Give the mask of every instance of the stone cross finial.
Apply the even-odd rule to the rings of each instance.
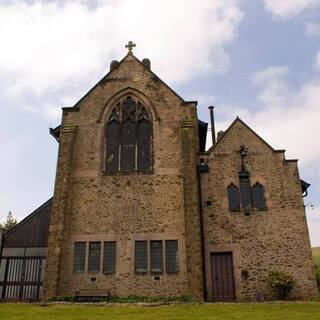
[[[124,45],[126,46],[124,47],[128,49],[128,53],[132,53],[132,49],[137,46],[136,45],[136,44],[132,42],[134,41],[129,41],[128,44]]]
[[[242,165],[242,169],[243,171],[245,170],[244,165],[244,158],[247,156],[248,150],[244,145],[241,145],[240,148],[240,152]]]

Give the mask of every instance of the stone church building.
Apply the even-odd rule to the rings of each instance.
[[[59,148],[54,196],[3,236],[2,241],[0,273],[0,298],[6,300],[34,300],[74,294],[96,296],[112,295],[125,296],[132,294],[143,296],[177,296],[188,295],[197,300],[214,301],[253,301],[271,297],[266,278],[270,271],[282,271],[293,276],[295,283],[293,298],[310,298],[317,294],[312,256],[303,200],[309,185],[300,179],[296,160],[286,160],[284,150],[275,150],[240,119],[236,118],[229,128],[215,136],[213,112],[211,107],[211,121],[213,144],[209,150],[205,150],[208,124],[197,118],[197,101],[185,101],[153,73],[148,59],[137,60],[129,45],[129,52],[120,62],[112,61],[109,73],[72,107],[63,108],[62,125],[50,131],[59,144]]]

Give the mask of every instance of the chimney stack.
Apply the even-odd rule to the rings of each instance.
[[[210,122],[211,128],[212,140],[212,144],[213,146],[216,142],[215,132],[214,115],[214,111],[213,113],[214,106],[209,106],[210,114]]]

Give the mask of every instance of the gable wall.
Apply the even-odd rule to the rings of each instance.
[[[267,298],[271,296],[266,284],[265,279],[269,271],[283,271],[293,275],[297,284],[294,296],[303,298],[317,295],[308,231],[301,193],[300,181],[296,162],[285,162],[283,152],[276,152],[271,149],[240,121],[236,121],[229,131],[225,134],[207,157],[210,172],[202,175],[202,183],[203,201],[212,201],[212,207],[204,206],[204,218],[206,245],[207,287],[209,296],[212,300],[210,257],[210,252],[233,251],[236,294],[238,300],[255,300],[258,294],[263,294]],[[239,152],[241,144],[248,148],[248,155],[245,159],[245,167],[251,176],[251,185],[259,181],[264,187],[267,211],[253,211],[247,217],[244,212],[229,212],[227,193],[227,187],[231,182],[239,187],[239,172],[241,168],[241,158]],[[244,271],[248,271],[248,280],[240,274]]]
[[[129,55],[121,64],[84,99],[79,104],[80,112],[64,112],[63,120],[60,136],[60,144],[53,210],[49,239],[49,247],[46,286],[46,297],[74,293],[75,289],[90,289],[94,290],[107,289],[113,294],[120,295],[136,294],[143,295],[175,295],[190,294],[198,298],[202,296],[201,278],[200,241],[198,232],[199,216],[196,172],[197,154],[198,150],[196,105],[186,105],[154,76]],[[110,175],[103,174],[104,133],[106,116],[111,105],[107,104],[120,91],[129,87],[134,88],[133,92],[144,101],[148,101],[153,117],[153,155],[154,165],[152,174]],[[179,239],[179,273],[175,275],[162,275],[160,282],[155,282],[154,276],[136,276],[133,271],[134,259],[134,240]],[[99,274],[72,274],[73,241],[102,241],[104,240],[117,240],[117,272],[114,276]],[[97,279],[93,284],[89,280],[91,275]]]

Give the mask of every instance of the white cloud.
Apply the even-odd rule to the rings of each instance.
[[[261,88],[257,98],[260,106],[254,110],[237,106],[232,107],[227,107],[225,116],[225,107],[219,109],[226,121],[217,124],[218,129],[223,127],[226,128],[226,124],[233,120],[236,114],[243,118],[251,127],[275,148],[283,149],[287,150],[286,154],[287,158],[299,158],[303,165],[315,166],[319,163],[320,155],[320,140],[315,138],[318,136],[320,128],[320,79],[307,82],[297,88],[290,87],[286,78],[289,73],[288,67],[278,66],[273,66],[253,74],[252,81]]]
[[[272,66],[253,75],[252,79],[254,84],[263,87],[263,90],[258,97],[258,100],[264,104],[268,105],[272,105],[273,107],[281,105],[285,103],[287,98],[288,86],[284,78],[289,74],[289,69],[285,66]]]
[[[224,46],[232,42],[236,34],[237,27],[243,16],[238,0],[174,0],[152,1],[146,0],[96,1],[94,8],[85,1],[58,1],[54,2],[36,1],[30,4],[19,1],[14,1],[0,7],[0,50],[1,54],[0,65],[0,81],[6,84],[6,93],[13,96],[26,93],[40,95],[48,91],[71,87],[86,87],[91,79],[106,73],[111,60],[115,58],[121,59],[125,54],[124,44],[131,39],[137,43],[136,55],[149,56],[159,75],[169,81],[186,81],[200,74],[210,72],[217,73],[227,71],[230,62]]]
[[[297,15],[301,13],[305,10],[310,10],[315,8],[320,7],[320,0],[263,0],[265,5],[266,10],[272,13],[272,15],[278,18],[284,19],[286,18],[290,18]]]
[[[320,70],[320,51],[319,49],[315,59],[315,67],[319,72]]]
[[[307,35],[314,36],[316,36],[320,35],[320,25],[319,23],[311,22],[307,22],[306,27],[306,31]]]
[[[306,34],[310,36],[320,36],[320,23],[311,22],[307,22],[306,25]],[[320,71],[320,49],[318,49],[318,51],[316,55],[314,65],[316,70]]]

